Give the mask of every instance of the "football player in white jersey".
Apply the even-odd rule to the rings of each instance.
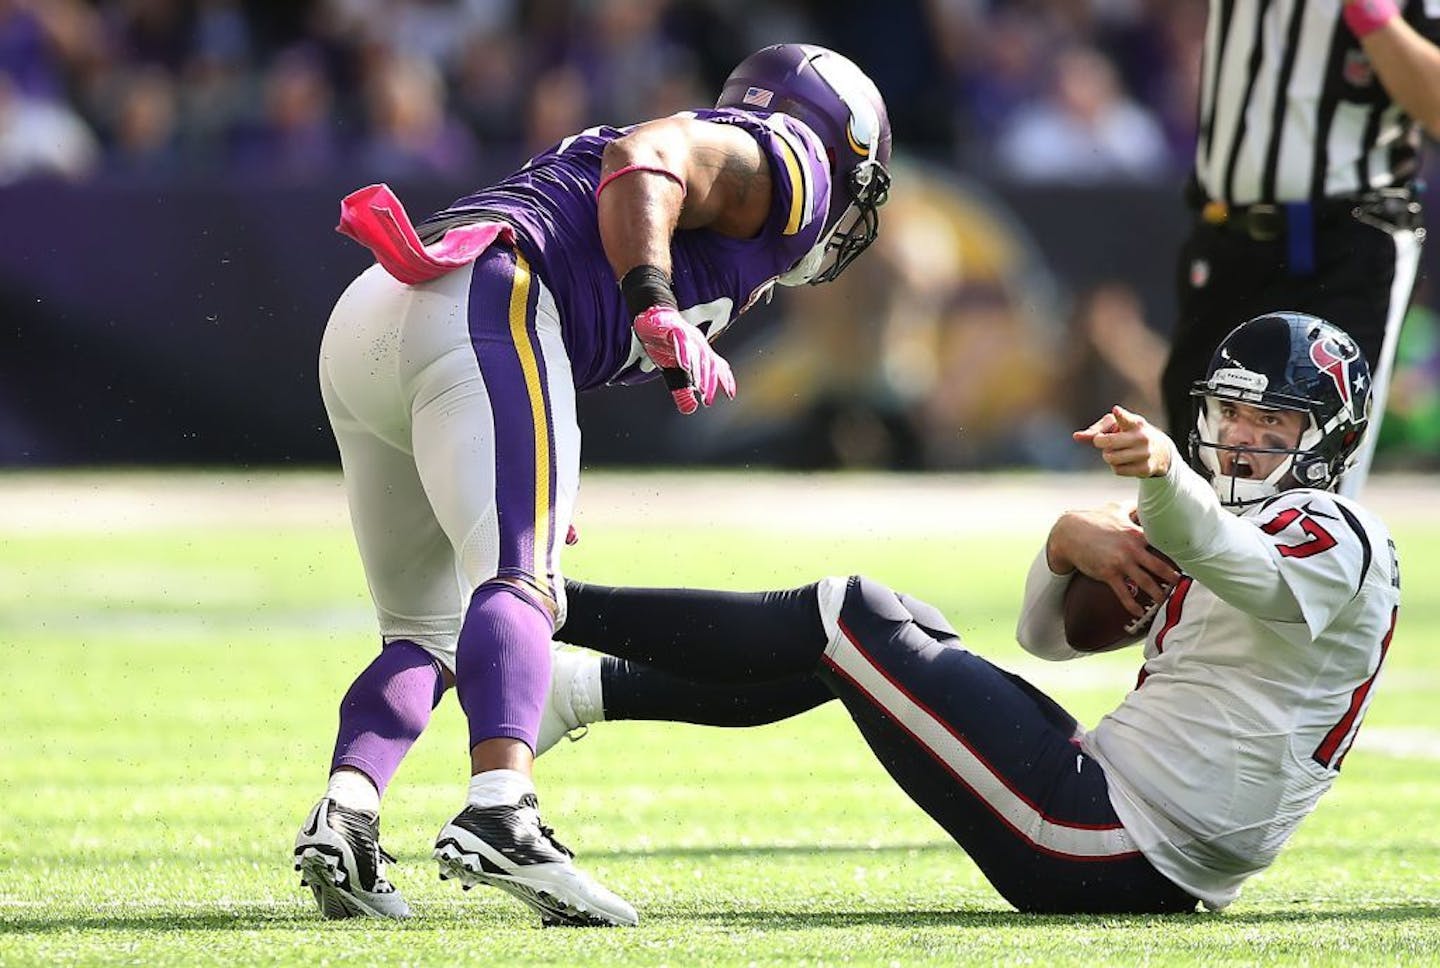
[[[1234,329],[1195,388],[1196,416],[1187,465],[1172,440],[1142,417],[1117,407],[1075,437],[1097,449],[1117,476],[1139,478],[1138,507],[1067,513],[1058,518],[1028,575],[1017,635],[1026,650],[1051,660],[1077,658],[1062,628],[1064,592],[1075,571],[1158,600],[1136,688],[1090,731],[1028,683],[964,649],[956,632],[936,609],[865,578],[829,579],[791,591],[758,593],[608,588],[571,582],[569,619],[558,637],[607,654],[559,651],[541,749],[571,729],[604,719],[671,719],[731,726],[768,722],[839,697],[890,774],[970,855],[1005,899],[1022,911],[1178,913],[1229,905],[1247,877],[1266,867],[1336,777],[1362,720],[1394,630],[1399,598],[1398,568],[1390,535],[1377,517],[1332,490],[1367,429],[1369,370],[1353,339],[1317,317],[1273,312]]]
[[[1076,436],[1097,446],[1117,475],[1140,478],[1138,513],[1147,541],[1173,559],[1185,574],[1173,586],[1147,638],[1138,687],[1086,735],[1081,747],[1107,770],[1111,803],[1141,850],[1161,872],[1216,909],[1232,901],[1244,879],[1267,866],[1335,778],[1358,729],[1395,628],[1400,580],[1393,544],[1383,522],[1354,502],[1331,491],[1364,432],[1370,397],[1369,370],[1353,339],[1311,315],[1275,312],[1233,330],[1195,390],[1197,419],[1190,436],[1191,470],[1163,432],[1119,408]],[[1050,659],[1075,654],[1053,631],[1057,573],[1083,564],[1087,551],[1061,520],[1030,579],[1019,633],[1023,646]]]

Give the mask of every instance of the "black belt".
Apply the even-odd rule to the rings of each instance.
[[[1413,191],[1407,188],[1379,190],[1354,196],[1328,198],[1302,204],[1308,212],[1312,229],[1350,218],[1371,223],[1392,231],[1420,228],[1423,223],[1423,210]],[[1191,199],[1201,221],[1216,228],[1244,235],[1255,241],[1274,241],[1286,236],[1292,205],[1260,203],[1235,207],[1219,200]]]

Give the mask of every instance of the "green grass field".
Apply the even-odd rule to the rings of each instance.
[[[448,698],[397,778],[385,803],[384,843],[400,860],[391,873],[418,915],[404,924],[321,921],[289,866],[294,830],[323,787],[339,695],[376,648],[367,600],[333,477],[161,477],[127,476],[0,476],[0,965],[497,964],[1262,964],[1440,964],[1440,543],[1439,488],[1411,514],[1387,513],[1400,547],[1406,584],[1401,622],[1377,699],[1340,782],[1278,860],[1223,914],[1180,918],[1040,918],[1013,914],[944,835],[892,785],[835,704],[788,723],[741,732],[655,724],[604,724],[536,764],[547,819],[588,866],[634,903],[643,918],[638,930],[545,931],[508,895],[438,882],[429,854],[435,830],[462,804],[466,768],[463,718]],[[1051,666],[1025,658],[1010,639],[1021,579],[1054,508],[1077,503],[1076,488],[1031,477],[1017,483],[1031,512],[998,519],[1009,484],[956,478],[922,485],[878,479],[779,479],[662,477],[625,479],[596,475],[581,496],[582,543],[567,554],[569,573],[603,582],[761,588],[861,570],[941,605],[976,650],[1029,675],[1086,722],[1094,722],[1133,682],[1138,652]],[[896,529],[872,524],[880,505],[921,516],[947,506],[944,522]],[[664,527],[645,528],[635,519],[635,494],[665,499]],[[799,512],[829,498],[843,510],[827,529]],[[772,507],[785,494],[798,513]],[[1113,482],[1086,479],[1085,494]]]

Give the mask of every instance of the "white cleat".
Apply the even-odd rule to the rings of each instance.
[[[310,888],[319,909],[326,918],[375,917],[402,919],[410,915],[409,906],[386,878],[386,864],[395,860],[379,846],[378,814],[342,807],[329,798],[322,798],[311,811],[296,838],[294,849],[294,868],[301,873],[301,885]]]
[[[552,748],[564,737],[576,741],[586,735],[588,724],[582,722],[576,711],[577,699],[594,705],[594,697],[576,695],[587,689],[585,672],[600,660],[598,655],[573,649],[553,648],[551,655],[552,661],[551,686],[539,726],[535,752],[537,757]]]
[[[639,918],[632,906],[572,864],[573,853],[555,840],[551,829],[540,822],[537,800],[533,794],[525,794],[518,804],[488,807],[467,806],[439,832],[434,852],[442,880],[459,879],[466,890],[478,884],[494,886],[508,892],[538,913],[545,926],[635,926]]]

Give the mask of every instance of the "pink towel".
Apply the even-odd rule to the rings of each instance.
[[[361,243],[371,250],[379,263],[397,280],[412,285],[431,280],[472,262],[498,238],[513,242],[513,231],[509,226],[494,222],[479,222],[450,229],[441,240],[428,246],[422,244],[401,202],[388,186],[381,183],[352,192],[342,200],[340,223],[335,230]]]

